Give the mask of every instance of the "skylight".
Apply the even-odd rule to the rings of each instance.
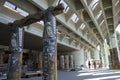
[[[19,8],[13,4],[7,1],[6,0],[3,6],[15,12],[20,14],[20,15],[24,16],[24,17],[29,15],[29,13],[24,10],[20,8]]]
[[[85,24],[83,22],[80,27],[82,30],[85,28]]]
[[[96,17],[97,20],[102,14],[102,11],[101,9]]]
[[[78,16],[74,13],[71,18],[74,23],[75,21],[75,23],[79,20]]]
[[[20,8],[15,9],[18,11],[20,15],[24,16],[24,17],[29,15],[29,13]]]
[[[18,12],[14,9],[16,9],[16,6],[13,4],[7,1],[6,0],[3,6],[15,12]]]
[[[91,4],[90,5],[90,6],[93,11],[98,4],[98,1],[100,0],[92,0]]]
[[[102,23],[101,21],[100,26],[103,24],[104,20],[102,20]]]
[[[66,13],[69,9],[69,7],[66,2],[63,1],[65,0],[58,0],[57,5],[61,3],[64,5],[64,12]]]

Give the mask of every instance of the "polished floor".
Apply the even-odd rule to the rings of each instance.
[[[97,70],[87,70],[73,71],[68,72],[64,71],[58,71],[58,80],[120,80],[120,70],[112,70],[101,69]],[[22,78],[22,80],[42,80],[42,77],[33,76],[35,77],[26,78]]]

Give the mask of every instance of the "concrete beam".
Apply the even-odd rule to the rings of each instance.
[[[79,29],[82,23],[81,20],[79,20],[75,23],[76,27],[76,30],[80,30]]]
[[[57,2],[57,0],[47,0],[49,6],[53,6],[54,5],[55,6]]]
[[[106,18],[112,17],[113,16],[112,9],[113,8],[108,8],[110,9],[106,9],[105,12]]]
[[[84,9],[84,7],[80,1],[78,0],[64,0],[67,2],[76,10]]]
[[[65,15],[67,14],[62,14],[57,16],[56,15],[57,20],[64,25],[66,26],[64,27],[66,27],[76,34],[80,36],[79,37],[83,38],[85,40],[90,44],[93,46],[95,45],[91,44],[91,42],[87,40],[88,39],[84,37],[81,33],[82,32],[76,31],[75,26],[75,25],[70,23],[70,21],[69,21],[66,23]],[[42,1],[38,0],[31,0],[33,1],[29,0],[30,2],[39,8],[43,10],[49,7],[48,6],[48,5],[46,0]],[[78,16],[78,13],[76,13],[78,11],[76,11],[72,8],[73,12],[74,10],[75,12]],[[71,6],[69,4],[68,5],[71,9]],[[67,3],[67,2],[66,1],[66,3]]]
[[[74,39],[70,38],[69,41],[69,45],[71,45],[73,43]]]
[[[107,24],[110,25],[108,24],[113,24],[113,18],[109,18],[108,20],[107,18]]]
[[[69,9],[65,16],[66,20],[66,22],[68,22],[74,13],[72,9]]]
[[[101,23],[104,19],[104,17],[102,15],[100,18],[99,17],[97,21],[100,26]],[[106,26],[105,25],[105,27],[106,27]]]
[[[84,20],[87,22],[91,20],[91,19],[86,10],[85,10],[82,12]]]
[[[97,4],[97,5],[93,11],[94,16],[97,16],[98,14],[101,9],[100,4]]]
[[[96,28],[93,22],[91,21],[87,24],[89,24],[90,28]]]
[[[21,8],[26,11],[30,13],[31,14],[33,14],[39,11],[40,13],[41,10],[40,9],[36,7],[28,1],[26,0],[6,0],[14,4],[18,7]]]
[[[104,40],[104,37],[100,29],[100,27],[95,19],[95,18],[92,12],[87,4],[87,2],[83,0],[80,0],[84,6],[89,15],[93,21],[95,25],[98,30],[98,31],[100,34],[103,40]]]
[[[112,0],[102,0],[103,5],[103,9],[104,8],[108,7],[112,5]]]

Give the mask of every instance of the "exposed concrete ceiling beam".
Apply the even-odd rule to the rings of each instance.
[[[95,19],[95,18],[92,12],[87,4],[88,3],[84,0],[80,0],[84,6],[89,15],[93,21],[95,25],[98,30],[99,34],[100,33],[102,40],[104,40],[104,37],[100,29],[100,27]]]
[[[88,23],[91,29],[96,28],[93,22],[94,21],[91,21]]]
[[[113,0],[111,1],[112,3],[112,7],[113,19],[113,25],[114,23],[113,27],[114,25],[114,31],[117,26],[117,20],[115,18],[115,12],[116,14],[115,7],[115,1],[117,0]]]
[[[76,11],[74,7],[73,9],[73,7],[68,0],[64,0],[68,5],[70,8],[70,10],[71,8],[74,12],[79,18],[82,22],[84,22],[81,18],[81,17],[78,12],[77,9]]]
[[[86,22],[90,21],[91,19],[86,10],[84,10],[82,14],[83,14],[83,17]]]
[[[47,0],[49,6],[51,6],[54,5],[52,6],[56,5],[57,1],[58,0]]]
[[[113,18],[109,18],[108,20],[107,18],[107,24],[110,25],[108,24],[113,24]]]
[[[66,22],[68,22],[74,13],[72,9],[69,9],[65,16],[66,20]]]
[[[103,4],[103,8],[106,8],[111,6],[112,4],[112,0],[102,0]]]
[[[84,9],[84,7],[80,1],[78,0],[65,0],[70,3],[74,9],[80,11],[78,10]]]
[[[107,20],[108,16],[105,15],[105,13],[104,8],[102,4],[103,4],[102,1],[103,0],[100,0],[100,4],[103,14],[103,16],[104,18],[107,31],[104,35],[106,36],[108,32],[108,35],[110,35],[108,27]]]
[[[105,12],[106,18],[112,17],[113,16],[112,9],[113,8],[108,8],[110,9],[106,9]]]
[[[79,30],[80,27],[83,22],[80,21],[82,20],[78,20],[75,24],[76,24],[76,30]]]

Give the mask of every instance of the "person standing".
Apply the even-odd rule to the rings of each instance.
[[[89,60],[88,62],[88,64],[89,70],[91,68],[91,64]]]
[[[93,63],[94,69],[96,69],[96,62],[94,60]]]

